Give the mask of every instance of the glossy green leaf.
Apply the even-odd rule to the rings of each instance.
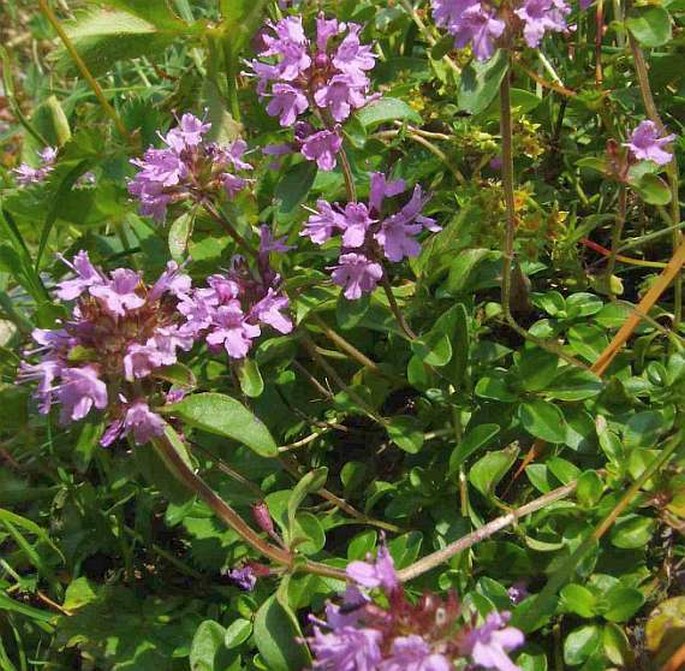
[[[520,404],[519,417],[524,428],[534,437],[554,443],[563,443],[566,436],[566,424],[564,416],[557,406],[549,402],[541,400],[534,400]]]
[[[494,56],[485,62],[473,61],[462,71],[458,95],[458,104],[461,109],[472,114],[477,114],[485,110],[499,92],[499,87],[508,70],[508,54],[504,48],[496,52]]]
[[[203,430],[213,434],[233,439],[244,444],[263,457],[273,457],[278,455],[277,446],[266,426],[259,419],[236,400],[223,394],[208,392],[188,396],[178,403],[164,408],[165,413],[178,418],[191,427]]]
[[[493,495],[497,485],[514,464],[519,452],[518,446],[511,446],[502,450],[494,452],[490,452],[476,462],[470,469],[468,474],[468,478],[472,485],[483,495],[489,497]]]
[[[420,114],[405,102],[399,99],[386,97],[372,102],[363,107],[355,113],[356,118],[366,130],[373,128],[383,123],[391,123],[397,120],[406,121],[421,125],[422,121]]]

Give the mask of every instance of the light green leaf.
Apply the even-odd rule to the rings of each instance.
[[[241,442],[263,457],[273,457],[278,455],[277,445],[265,425],[239,402],[231,397],[217,393],[209,392],[190,395],[177,403],[162,409],[164,413],[179,418],[189,426]]]

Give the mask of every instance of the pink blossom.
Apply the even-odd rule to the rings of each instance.
[[[317,165],[321,170],[328,171],[333,170],[336,165],[336,156],[342,146],[342,138],[337,131],[323,130],[315,133],[304,139],[301,149],[301,154],[310,161],[316,161]]]
[[[372,292],[382,277],[383,271],[380,264],[372,261],[362,254],[348,253],[340,256],[338,265],[332,267],[332,278],[334,283],[344,288],[344,296],[351,300],[359,299],[362,294]]]
[[[672,154],[662,148],[677,139],[675,133],[659,138],[659,130],[655,123],[650,120],[643,120],[632,133],[627,143],[623,143],[630,151],[637,160],[648,160],[652,161],[658,165],[667,165],[672,159]]]

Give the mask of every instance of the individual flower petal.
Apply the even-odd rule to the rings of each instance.
[[[377,557],[374,563],[368,562],[354,561],[349,564],[346,569],[346,573],[348,577],[364,587],[371,588],[380,587],[388,593],[396,589],[400,585],[394,566],[393,560],[385,545],[381,545],[378,551]]]
[[[93,407],[102,410],[107,406],[108,402],[107,388],[104,382],[99,379],[97,371],[93,366],[88,365],[81,368],[66,368],[61,371],[61,383],[56,389],[56,397],[61,406],[60,420],[63,424],[72,421],[84,419]]]
[[[370,177],[369,209],[373,212],[377,213],[381,212],[384,199],[393,197],[405,191],[406,187],[405,181],[403,179],[390,181],[383,173],[377,172],[373,172]]]
[[[342,221],[344,231],[342,239],[345,247],[356,248],[363,245],[369,228],[374,221],[370,218],[368,208],[362,203],[348,203],[344,211],[344,215]]]
[[[252,309],[251,313],[257,320],[270,326],[282,334],[286,334],[291,332],[293,328],[293,323],[289,316],[283,314],[282,311],[286,310],[289,305],[289,301],[287,297],[276,293],[272,288],[269,288],[266,296],[256,303]]]

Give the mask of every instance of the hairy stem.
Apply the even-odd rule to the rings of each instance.
[[[211,202],[205,199],[201,202],[205,210],[229,235],[245,253],[252,257],[257,257],[258,253],[256,249],[249,244],[243,236],[239,234],[231,223]]]
[[[407,322],[397,302],[388,279],[384,270],[382,281],[382,285],[388,300],[390,308],[400,328],[409,339],[413,341],[417,337]]]

